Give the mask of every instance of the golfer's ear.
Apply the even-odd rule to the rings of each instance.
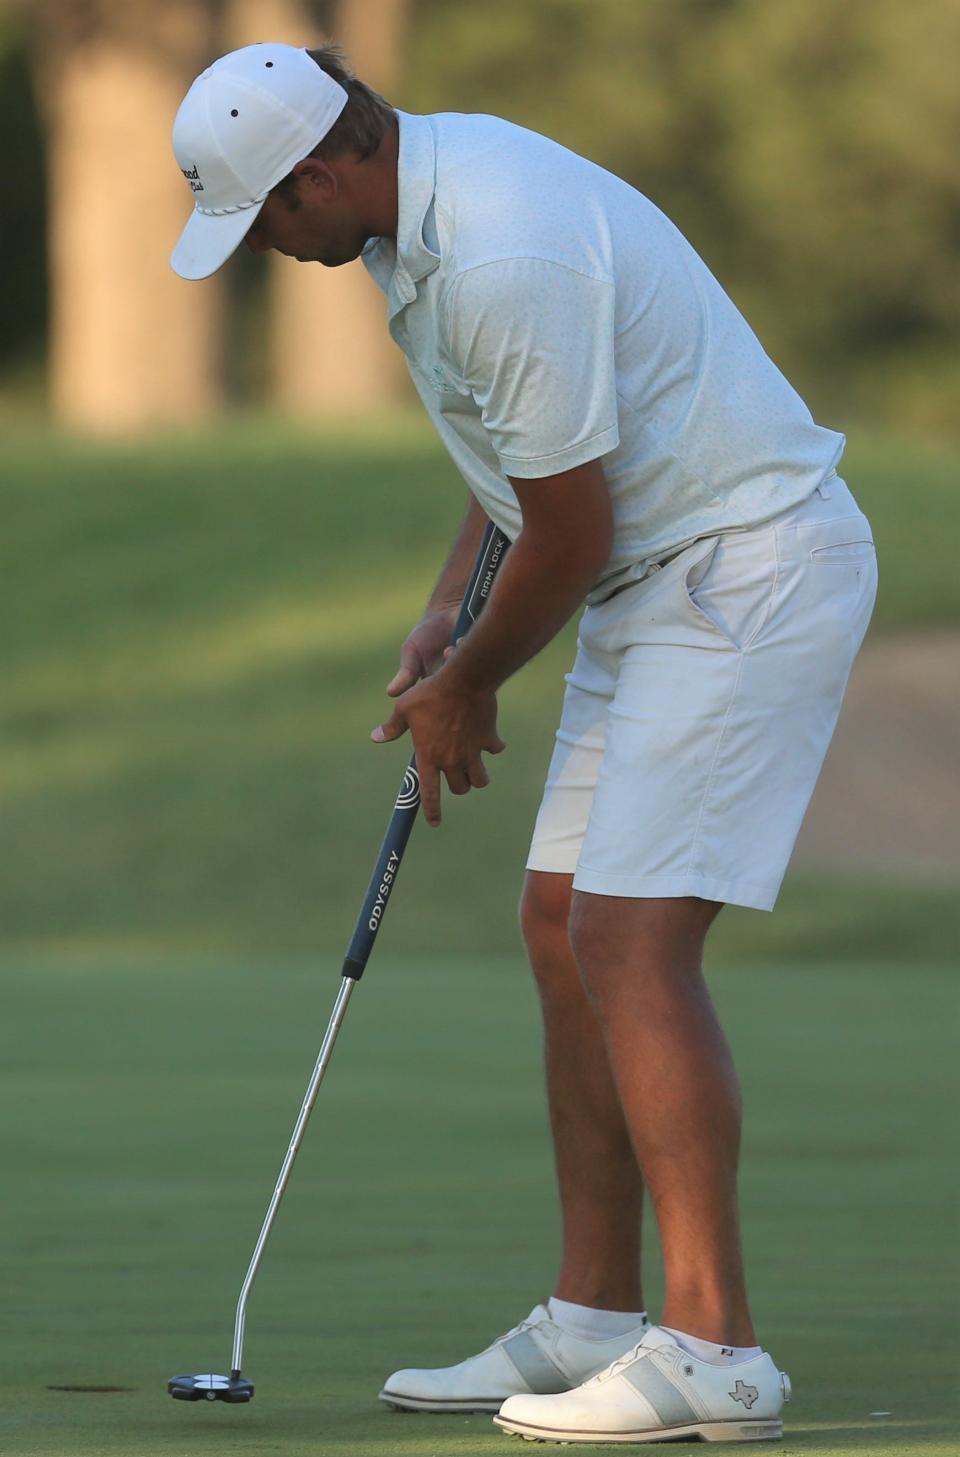
[[[310,192],[314,192],[319,200],[325,202],[333,201],[339,191],[339,179],[335,171],[325,162],[318,158],[308,157],[295,164],[292,175]]]

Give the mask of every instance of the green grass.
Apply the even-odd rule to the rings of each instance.
[[[960,576],[949,554],[960,530],[960,496],[957,486],[960,469],[960,448],[903,436],[865,433],[853,435],[841,466],[842,473],[873,524],[880,568],[880,588],[871,631],[881,632],[960,623]]]
[[[0,944],[72,954],[296,952],[342,945],[407,752],[405,744],[375,749],[366,735],[388,708],[382,690],[462,509],[463,493],[440,449],[416,422],[394,421],[374,433],[319,437],[248,423],[227,434],[110,448],[23,436],[6,445],[0,472],[0,565],[8,612],[0,718],[0,797],[5,831],[0,849]],[[391,917],[391,944],[396,950],[484,945],[507,953],[517,946],[511,903],[549,752],[572,628],[503,691],[501,723],[510,751],[494,764],[495,789],[450,805],[442,834],[420,831]],[[851,447],[848,476],[876,523],[883,578],[876,630],[960,621],[953,543],[958,522],[957,453],[866,436]],[[817,955],[876,936],[885,923],[916,923],[924,953],[945,954],[944,916],[920,917],[913,894],[853,889],[834,919],[839,941],[816,943]],[[758,931],[762,954],[785,954],[780,928]]]
[[[394,1366],[455,1360],[519,1318],[550,1289],[558,1243],[533,993],[519,960],[493,957],[402,961],[385,954],[356,994],[250,1307],[246,1367],[258,1390],[249,1409],[181,1405],[165,1396],[164,1379],[178,1371],[222,1369],[229,1358],[234,1299],[336,987],[336,963],[236,959],[87,967],[36,958],[5,959],[0,1061],[5,1108],[0,1229],[6,1273],[0,1359],[0,1451],[16,1455],[331,1454],[335,1457],[477,1457],[505,1449],[486,1417],[401,1417],[379,1409],[375,1392]],[[956,1291],[955,1186],[943,1140],[958,1093],[949,1027],[954,1001],[952,977],[924,964],[856,966],[820,963],[714,971],[715,992],[740,1060],[747,1110],[743,1187],[746,1245],[760,1335],[796,1384],[784,1454],[955,1454],[957,1422],[949,1417]],[[132,1388],[110,1395],[56,1393],[49,1386],[90,1384]],[[655,1249],[648,1251],[648,1302],[655,1312],[660,1298]]]
[[[163,1393],[167,1375],[227,1362],[235,1294],[335,991],[337,968],[407,751],[368,744],[400,640],[416,613],[463,504],[450,467],[419,425],[394,421],[380,434],[315,437],[247,423],[232,433],[119,448],[13,437],[0,463],[1,561],[7,611],[0,710],[0,1059],[3,1185],[0,1452],[28,1454],[249,1454],[432,1457],[502,1450],[484,1418],[402,1419],[376,1409],[375,1389],[394,1365],[455,1359],[517,1319],[550,1288],[557,1243],[533,993],[520,961],[512,907],[571,646],[569,631],[505,690],[501,718],[510,751],[495,763],[492,791],[449,804],[442,832],[417,831],[384,939],[353,1007],[253,1303],[247,1354],[259,1394],[249,1410],[180,1406]],[[725,911],[710,947],[717,994],[743,1069],[748,1115],[743,1204],[755,1304],[763,1338],[797,1382],[786,1453],[955,1453],[944,1393],[957,1268],[945,1136],[957,1098],[947,1037],[956,953],[956,889],[789,878],[776,916]],[[957,452],[870,436],[853,442],[847,476],[875,523],[883,566],[876,632],[960,622],[955,566]],[[50,1385],[130,1386],[114,1395],[54,1393]],[[650,1245],[649,1300],[657,1310],[657,1251]]]

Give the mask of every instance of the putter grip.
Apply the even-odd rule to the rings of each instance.
[[[415,759],[411,758],[404,777],[342,968],[342,976],[357,982],[361,977],[378,933],[396,882],[397,873],[420,806],[420,788]],[[500,564],[509,547],[508,540],[491,521],[486,528],[476,563],[456,621],[452,641],[456,642],[466,634],[486,603]]]

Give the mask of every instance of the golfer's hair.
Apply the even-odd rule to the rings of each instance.
[[[339,46],[329,45],[306,51],[312,60],[348,92],[348,100],[336,122],[319,144],[307,156],[325,161],[349,153],[356,153],[364,161],[375,153],[386,131],[395,119],[394,110],[387,101],[353,74]],[[276,186],[288,193],[292,191],[293,176],[292,172]]]
[[[311,59],[347,91],[348,101],[330,131],[307,156],[325,161],[349,153],[356,153],[364,161],[374,154],[386,132],[395,119],[395,112],[388,102],[372,89],[354,76],[340,48],[334,44],[306,51]],[[292,171],[271,190],[280,193],[286,203],[294,210],[299,207],[294,175]]]
[[[325,160],[350,152],[356,152],[363,161],[375,153],[385,133],[395,118],[394,110],[386,100],[354,75],[339,46],[330,45],[307,51],[311,59],[347,91],[349,100],[330,131],[310,155]]]

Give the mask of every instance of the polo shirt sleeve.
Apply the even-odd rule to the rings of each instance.
[[[454,279],[446,299],[446,331],[451,360],[476,402],[505,476],[537,478],[568,470],[609,453],[619,444],[614,343],[615,286],[558,263],[532,258],[516,258],[492,262],[466,270]]]

